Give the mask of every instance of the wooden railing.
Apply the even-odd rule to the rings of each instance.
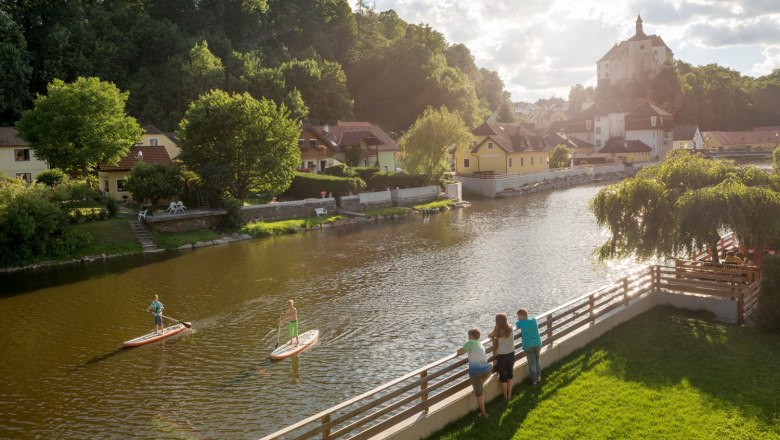
[[[320,436],[324,439],[348,438],[353,439],[367,439],[388,429],[411,417],[428,411],[430,407],[469,387],[466,357],[452,354],[285,428],[266,436],[262,440],[286,438],[300,440]],[[660,289],[672,292],[693,293],[730,298],[739,301],[740,323],[755,309],[758,282],[744,285],[742,276],[730,273],[721,276],[711,269],[701,270],[701,266],[681,264],[677,267],[651,266],[631,273],[616,282],[570,301],[551,310],[536,315],[544,347],[553,344],[558,340],[591,324],[613,310],[626,306],[631,301]],[[493,353],[492,343],[487,339],[482,341],[489,353]],[[524,353],[517,349],[516,359],[524,359]],[[515,334],[517,348],[520,334]],[[496,356],[491,354],[489,361],[493,361]]]
[[[719,251],[729,250],[733,249],[738,248],[738,242],[734,233],[733,232],[729,232],[722,237],[719,241],[717,247]],[[709,253],[709,249],[705,249],[701,251],[694,251],[691,256],[691,260],[701,260],[706,257]]]

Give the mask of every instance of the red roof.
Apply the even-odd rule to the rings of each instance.
[[[640,140],[627,140],[613,138],[608,140],[606,144],[598,153],[623,153],[646,152],[652,151],[652,148]]]
[[[391,138],[380,128],[368,122],[352,122],[338,121],[335,126],[323,126],[307,125],[302,127],[302,133],[308,130],[324,144],[335,151],[343,151],[345,146],[355,145],[364,140],[368,146],[375,146],[378,151],[400,151],[400,149],[395,141]]]
[[[472,134],[476,136],[487,136],[507,152],[540,151],[548,151],[550,147],[544,138],[517,124],[511,123],[494,123],[486,122],[472,130]]]
[[[0,127],[0,146],[28,146],[29,144],[18,136],[16,129],[13,127]]]
[[[780,135],[780,130],[771,131],[749,131],[729,132],[719,131],[709,132],[708,135],[714,136],[724,145],[730,145],[753,144],[774,142],[775,143],[779,143]]]
[[[130,170],[136,165],[140,163],[169,165],[173,162],[164,146],[134,146],[130,148],[129,154],[124,157],[115,165],[99,165],[98,168],[101,171],[125,171]]]

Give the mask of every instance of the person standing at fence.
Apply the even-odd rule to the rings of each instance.
[[[474,328],[468,331],[468,340],[463,346],[457,350],[458,356],[468,352],[468,367],[469,375],[481,416],[486,416],[486,412],[484,400],[484,390],[483,383],[491,375],[491,367],[487,361],[485,350],[482,344],[479,340],[481,336],[481,332],[479,328]]]
[[[493,338],[496,349],[497,357],[495,370],[498,374],[503,394],[506,400],[511,400],[513,372],[515,359],[513,327],[509,324],[507,314],[500,313],[495,315],[495,327],[489,336]]]
[[[535,318],[529,318],[527,310],[521,307],[517,312],[518,321],[516,323],[516,327],[521,331],[522,347],[525,354],[529,366],[530,380],[533,385],[539,384],[541,377],[540,353],[542,345],[537,322]]]

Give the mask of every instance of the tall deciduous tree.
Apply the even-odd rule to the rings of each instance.
[[[257,100],[247,93],[232,95],[220,90],[212,90],[190,104],[177,132],[182,150],[180,158],[192,170],[198,173],[218,174],[231,195],[243,201],[251,191],[264,191],[278,194],[287,189],[292,181],[295,168],[300,162],[300,153],[297,142],[300,131],[300,123],[289,118],[289,113],[284,105],[277,106],[273,101],[266,99]]]
[[[135,166],[130,172],[127,177],[126,188],[133,194],[134,198],[142,200],[151,200],[152,206],[156,206],[161,198],[170,198],[181,192],[182,188],[182,178],[180,170],[174,166],[159,164],[144,164],[142,163]]]
[[[448,159],[450,152],[459,148],[465,148],[472,139],[471,134],[458,115],[451,113],[445,108],[436,110],[429,108],[412,126],[409,130],[399,141],[400,145],[406,156],[406,162],[410,171],[430,176],[433,180],[437,180],[444,172],[449,170]]]
[[[60,80],[55,80],[49,85],[47,94],[36,98],[33,109],[25,111],[17,125],[20,136],[31,144],[36,156],[48,162],[50,166],[70,172],[88,174],[98,163],[113,164],[128,152],[130,147],[141,139],[142,130],[134,118],[126,114],[125,109],[128,93],[120,91],[114,84],[95,78],[78,78],[75,82],[67,84]]]
[[[676,257],[696,250],[709,249],[715,261],[719,258],[714,251],[720,238],[720,231],[732,230],[740,241],[751,247],[760,247],[780,237],[780,223],[772,220],[780,217],[780,178],[752,167],[741,169],[731,163],[708,160],[696,153],[678,149],[663,162],[643,169],[634,177],[602,189],[591,202],[591,208],[596,215],[597,223],[608,228],[611,236],[596,252],[601,259],[634,255],[643,259],[653,257]]]
[[[31,58],[26,46],[26,41],[20,27],[6,14],[0,11],[0,125],[14,121],[22,111],[30,98],[28,85],[33,70],[30,64]]]
[[[550,158],[549,165],[550,168],[561,168],[566,167],[569,165],[571,157],[571,150],[563,144],[557,144],[553,149],[550,154]]]

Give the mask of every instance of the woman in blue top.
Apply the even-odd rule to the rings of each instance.
[[[541,367],[540,363],[541,339],[539,333],[538,325],[535,318],[529,318],[527,310],[522,308],[517,311],[518,320],[515,325],[521,331],[522,344],[522,348],[525,354],[529,367],[531,384],[537,385],[541,379]]]

